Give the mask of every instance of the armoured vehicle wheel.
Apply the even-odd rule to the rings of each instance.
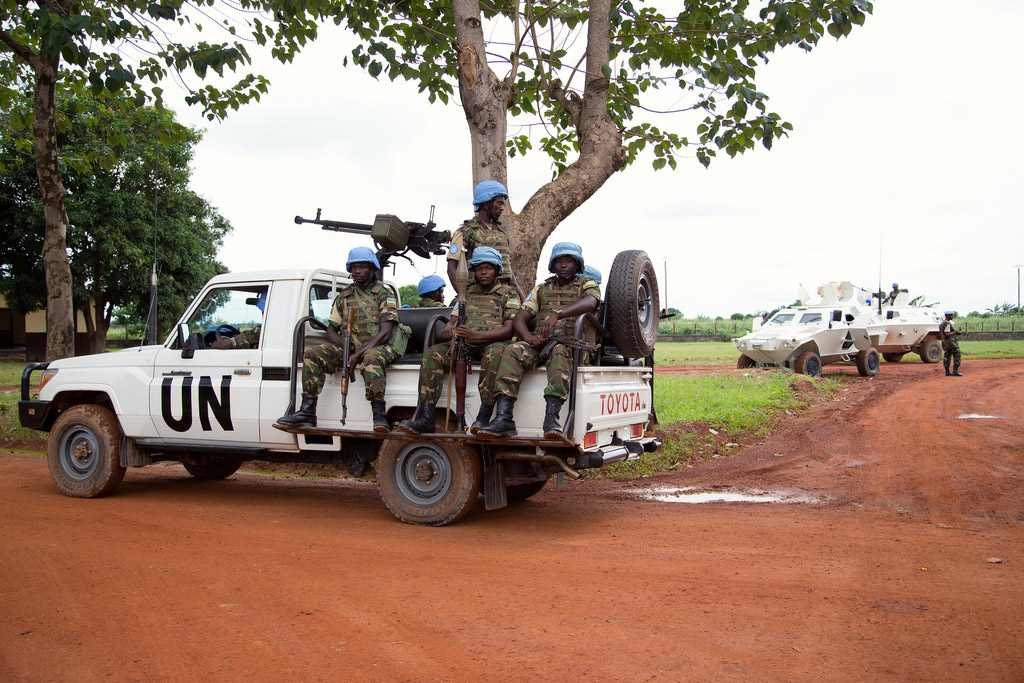
[[[182,464],[188,473],[197,479],[206,480],[218,480],[226,478],[232,475],[240,468],[242,461],[233,459],[209,459],[200,464],[196,463],[183,462]]]
[[[822,366],[820,358],[817,353],[808,351],[801,354],[796,360],[794,364],[794,371],[799,374],[803,374],[814,377],[820,376]]]
[[[506,495],[509,502],[525,500],[539,493],[545,486],[548,480],[547,479],[540,481],[506,486]]]
[[[942,349],[941,344],[938,340],[930,339],[922,344],[920,348],[919,354],[923,363],[932,364],[940,362],[942,358]]]
[[[382,446],[376,465],[378,483],[383,501],[395,517],[406,523],[428,526],[440,526],[454,522],[468,512],[480,492],[483,477],[481,461],[476,449],[447,441],[409,441],[389,439]]]
[[[897,363],[901,361],[905,353],[901,352],[894,352],[890,353],[883,353],[882,355],[883,359],[887,362],[893,363]]]
[[[744,369],[756,366],[756,362],[752,359],[744,354],[741,354],[737,361],[737,369]]]
[[[856,361],[859,374],[864,377],[877,375],[879,370],[880,362],[879,354],[875,348],[872,347],[866,350],[863,350],[858,353]]]
[[[121,432],[115,416],[108,409],[95,405],[79,405],[68,409],[58,417],[49,436],[47,454],[50,473],[60,492],[72,497],[89,498],[102,496],[110,493],[119,485],[125,475],[125,468],[120,464],[119,446]]]
[[[626,358],[642,358],[652,353],[657,338],[659,321],[659,296],[654,267],[648,255],[641,250],[631,250],[618,253],[612,265],[607,282],[606,301],[606,320],[607,328],[619,352]]]

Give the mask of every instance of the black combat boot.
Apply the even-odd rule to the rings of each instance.
[[[479,430],[485,427],[489,424],[494,407],[494,403],[482,403],[477,416],[470,428],[470,433],[477,434]]]
[[[543,426],[543,430],[545,438],[563,438],[562,426],[559,421],[559,416],[564,400],[554,396],[545,396],[545,401],[546,405]]]
[[[413,418],[410,420],[402,420],[398,426],[398,430],[416,434],[430,434],[435,432],[435,413],[436,407],[434,404],[420,401],[417,405]]]
[[[485,436],[514,436],[517,434],[516,427],[513,416],[515,403],[515,399],[502,394],[497,397],[496,405],[497,413],[494,419],[487,425],[479,430],[479,434]]]
[[[313,394],[303,394],[301,404],[299,409],[278,419],[277,422],[282,424],[294,426],[306,426],[315,427],[317,423],[316,411],[318,399],[318,396]]]
[[[959,367],[958,365],[954,365],[952,375],[955,376],[964,376],[959,371]]]
[[[950,367],[948,363],[944,363],[945,373],[946,376],[950,376],[953,374],[950,370]]]
[[[372,412],[373,424],[373,431],[378,432],[389,432],[390,428],[386,418],[386,405],[384,400],[371,400],[370,403]]]

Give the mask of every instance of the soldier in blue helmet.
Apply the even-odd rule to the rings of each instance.
[[[374,432],[390,432],[386,416],[385,394],[386,384],[386,369],[398,355],[390,344],[393,329],[398,320],[397,301],[392,291],[379,282],[376,275],[380,265],[373,251],[366,247],[357,247],[350,251],[346,266],[353,280],[352,284],[340,291],[333,303],[327,330],[328,342],[306,350],[304,355],[302,377],[302,401],[298,410],[277,420],[280,424],[300,426],[316,426],[316,405],[327,375],[340,371],[349,372],[360,369],[365,385],[365,396],[371,406]],[[344,335],[350,309],[354,311],[352,333],[353,347],[350,354],[348,368],[342,368]]]
[[[909,291],[905,288],[900,288],[898,283],[894,282],[892,285],[892,289],[883,301],[883,304],[887,305],[891,305],[895,304],[896,296],[901,292],[905,292]]]
[[[944,313],[945,319],[940,323],[939,332],[942,339],[943,357],[943,363],[946,376],[963,376],[959,371],[961,363],[961,354],[956,337],[960,335],[963,331],[955,329],[953,319],[955,315],[955,311],[949,310]],[[951,373],[950,366],[951,360],[953,365]]]
[[[602,281],[602,275],[600,271],[594,267],[590,265],[586,265],[584,269],[583,275],[593,280],[600,285]]]
[[[445,280],[441,277],[437,275],[430,275],[421,279],[418,284],[417,293],[422,298],[412,307],[441,307],[445,306],[444,299],[444,289],[446,285]]]
[[[560,242],[553,247],[548,268],[554,275],[535,287],[524,303],[513,322],[513,330],[520,340],[507,346],[503,352],[495,383],[496,415],[490,423],[479,428],[479,435],[510,436],[517,433],[513,413],[523,375],[539,364],[541,351],[553,335],[574,336],[577,317],[596,310],[600,302],[600,288],[594,280],[583,275],[585,265],[580,245],[569,242]],[[560,438],[564,435],[559,421],[561,409],[568,395],[572,363],[570,346],[557,342],[552,348],[546,363],[548,381],[544,393],[545,402],[544,435],[549,438]],[[527,325],[536,316],[538,320],[536,332],[531,332]]]
[[[512,286],[522,300],[523,294],[512,270],[510,257],[511,245],[509,233],[499,225],[499,220],[506,207],[509,193],[499,181],[488,180],[480,183],[474,189],[473,201],[475,216],[462,224],[454,233],[448,255],[448,279],[454,286],[456,282],[458,263],[464,253],[467,262],[472,258],[476,246],[487,246],[496,249],[502,257],[502,273],[498,279],[498,283]],[[472,273],[469,281],[473,283]]]

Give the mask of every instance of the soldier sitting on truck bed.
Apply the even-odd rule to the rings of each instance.
[[[554,246],[549,261],[549,271],[556,274],[534,288],[513,322],[513,329],[520,340],[507,346],[500,362],[495,388],[497,396],[497,413],[494,420],[479,429],[480,435],[501,436],[517,435],[513,412],[523,374],[538,364],[542,349],[553,335],[573,336],[575,330],[576,316],[595,311],[600,303],[600,287],[594,280],[583,275],[585,265],[581,247],[575,243],[561,242]],[[546,406],[543,427],[545,437],[559,438],[563,436],[559,418],[561,408],[568,395],[572,363],[570,347],[562,343],[555,343],[546,362],[548,379],[544,394]],[[536,314],[539,322],[536,333],[529,332],[528,323]]]
[[[498,251],[502,258],[502,272],[498,278],[498,283],[512,286],[522,300],[523,293],[513,273],[510,256],[511,250],[510,236],[498,223],[501,215],[504,211],[508,198],[507,190],[500,182],[489,180],[479,183],[474,190],[473,203],[476,214],[473,218],[465,221],[454,233],[448,252],[448,276],[452,285],[456,283],[457,269],[463,250],[468,263],[478,246],[488,246]]]
[[[365,385],[365,396],[371,407],[374,432],[389,432],[385,406],[386,369],[398,355],[390,344],[393,328],[398,319],[396,299],[390,290],[377,280],[376,273],[381,268],[374,252],[366,247],[357,247],[350,251],[346,266],[354,283],[341,290],[334,300],[327,330],[328,342],[306,350],[304,356],[302,378],[302,400],[299,410],[278,419],[280,424],[300,426],[316,426],[316,404],[327,375],[340,371],[351,373],[354,369],[360,369]],[[353,345],[347,369],[342,367],[344,334],[350,308],[354,311],[352,330]]]
[[[417,293],[421,298],[411,307],[445,307],[444,294],[445,282],[443,278],[437,275],[430,275],[421,279],[418,284]]]
[[[465,339],[468,356],[480,362],[478,386],[481,403],[480,411],[470,431],[476,433],[478,428],[490,420],[494,404],[494,385],[499,362],[507,340],[512,337],[512,321],[521,308],[517,293],[510,286],[497,283],[496,278],[502,271],[502,258],[496,250],[483,246],[477,247],[467,267],[475,274],[475,282],[468,286],[466,296],[466,321],[459,321],[456,310],[441,333],[446,340],[457,336]],[[419,376],[417,408],[412,420],[403,420],[398,426],[399,430],[414,433],[433,433],[435,429],[435,412],[444,373],[452,367],[454,343],[438,343],[425,350]]]

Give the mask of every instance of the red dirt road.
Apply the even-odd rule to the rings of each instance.
[[[237,475],[221,483],[194,480],[176,465],[131,470],[113,496],[91,501],[59,495],[40,456],[0,454],[0,680],[481,680],[529,679],[668,680],[1022,680],[1024,670],[1024,360],[964,362],[965,378],[947,378],[921,363],[884,364],[877,379],[846,379],[839,399],[809,410],[761,443],[746,445],[738,454],[659,477],[625,483],[585,481],[545,490],[534,499],[489,514],[479,507],[451,528],[429,529],[402,525],[389,515],[372,484]],[[656,485],[802,492],[820,503],[660,503],[635,494]]]

